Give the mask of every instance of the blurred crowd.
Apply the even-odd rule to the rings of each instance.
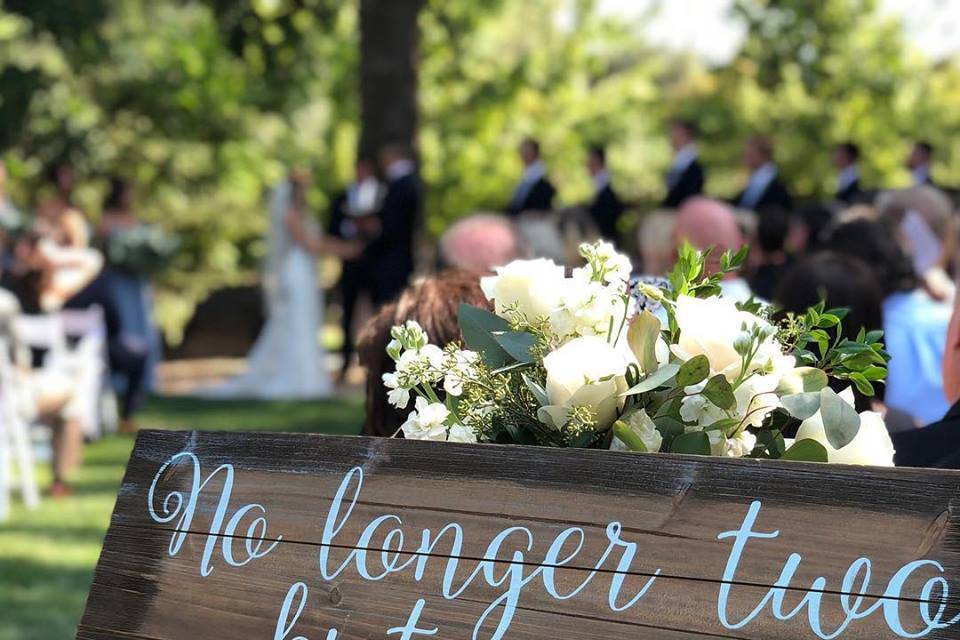
[[[773,140],[756,136],[746,141],[742,161],[750,174],[741,192],[729,200],[705,194],[706,170],[699,158],[696,124],[677,120],[668,131],[675,156],[664,178],[664,197],[659,207],[647,212],[621,199],[602,146],[585,150],[585,165],[594,185],[594,196],[581,206],[556,208],[556,190],[536,139],[524,139],[518,149],[524,170],[500,211],[476,212],[447,227],[435,244],[423,241],[423,188],[412,152],[401,145],[386,146],[376,158],[359,158],[354,179],[332,202],[323,234],[305,214],[306,175],[291,174],[295,202],[283,222],[292,240],[314,255],[337,255],[344,266],[336,288],[344,339],[341,375],[357,361],[367,372],[366,434],[392,435],[405,417],[384,402],[380,379],[392,366],[384,351],[391,326],[416,318],[439,344],[459,338],[455,312],[460,302],[487,305],[477,278],[517,258],[545,257],[572,268],[579,264],[579,243],[604,237],[633,258],[634,278],[663,283],[682,242],[712,251],[710,268],[716,269],[721,252],[751,245],[746,267],[723,281],[724,295],[743,301],[755,298],[773,303],[781,315],[803,311],[823,298],[828,306],[851,309],[842,329],[852,339],[860,329],[882,330],[890,361],[888,378],[876,398],[858,397],[859,404],[883,411],[898,447],[898,464],[960,466],[956,403],[960,397],[960,318],[955,314],[958,236],[957,209],[947,191],[937,187],[931,168],[935,150],[930,143],[917,142],[906,160],[915,185],[893,189],[861,182],[858,145],[845,141],[832,151],[837,174],[835,197],[825,202],[797,200],[778,170]],[[109,177],[101,214],[96,224],[75,205],[71,167],[54,165],[32,216],[26,218],[6,196],[6,175],[0,163],[0,408],[0,419],[52,427],[54,494],[68,493],[68,474],[76,466],[84,437],[95,437],[105,429],[135,430],[134,418],[152,385],[153,365],[160,359],[160,341],[153,325],[149,273],[169,256],[170,246],[137,218],[135,191],[128,181]]]
[[[721,252],[751,245],[747,266],[723,281],[724,295],[744,301],[754,298],[773,303],[780,317],[802,312],[824,298],[828,308],[845,307],[851,310],[841,329],[852,340],[860,330],[882,330],[890,361],[888,378],[875,398],[858,397],[858,405],[882,411],[898,446],[898,464],[960,466],[960,437],[953,436],[954,405],[960,397],[960,316],[954,314],[958,211],[948,192],[935,185],[931,169],[934,147],[918,141],[905,161],[913,177],[914,186],[893,189],[869,188],[860,181],[858,145],[845,141],[832,151],[837,178],[835,197],[825,202],[796,200],[777,169],[773,141],[759,136],[746,141],[743,158],[750,175],[741,193],[725,200],[705,194],[705,169],[699,160],[696,125],[680,120],[671,126],[670,137],[676,156],[665,178],[665,196],[658,210],[641,213],[620,200],[601,146],[586,151],[586,165],[595,187],[593,200],[579,207],[554,208],[556,191],[536,140],[524,140],[518,149],[525,170],[502,212],[478,212],[449,226],[439,239],[436,263],[373,317],[359,336],[360,363],[368,370],[366,434],[392,435],[405,417],[384,402],[379,376],[393,367],[384,354],[390,327],[411,318],[419,321],[440,345],[459,338],[455,312],[460,301],[486,305],[475,274],[487,273],[515,258],[545,257],[572,268],[580,263],[577,247],[582,242],[604,237],[632,256],[635,278],[661,283],[674,262],[677,248],[685,241],[701,249],[713,248],[711,268],[717,269]],[[363,272],[362,255],[351,268]],[[363,288],[361,278],[347,286]]]
[[[150,286],[145,275],[132,267],[130,249],[145,242],[130,182],[110,177],[99,223],[95,225],[73,202],[73,171],[69,165],[54,165],[47,174],[48,184],[31,217],[23,214],[6,196],[6,172],[0,163],[0,374],[0,420],[4,420],[4,438],[14,424],[44,423],[52,428],[53,482],[51,492],[56,496],[70,492],[66,479],[79,462],[83,439],[98,436],[105,430],[135,431],[134,418],[151,385],[152,366],[160,356],[160,341],[153,325]]]

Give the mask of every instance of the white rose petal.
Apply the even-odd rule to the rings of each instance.
[[[565,279],[564,268],[547,259],[517,260],[495,270],[497,275],[481,278],[481,287],[488,300],[494,300],[496,312],[501,315],[507,308],[515,307],[530,323],[542,317],[549,317],[556,307],[563,288],[563,283]]]
[[[612,424],[622,403],[619,394],[626,390],[625,376],[627,363],[622,354],[603,339],[593,336],[585,336],[571,340],[546,356],[543,361],[547,376],[545,388],[550,402],[550,406],[541,408],[541,420],[559,427],[566,419],[566,410],[574,406],[584,406],[589,408],[597,415],[597,427],[604,428]]]
[[[829,463],[881,466],[894,466],[893,460],[895,452],[892,441],[880,414],[872,411],[860,412],[860,429],[852,441],[840,449],[835,449],[828,440],[820,411],[804,421],[797,432],[796,440],[812,439],[823,445],[827,451]],[[850,405],[854,405],[852,391],[848,389],[839,395]]]

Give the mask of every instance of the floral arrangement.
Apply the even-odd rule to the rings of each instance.
[[[871,396],[876,382],[884,380],[888,355],[884,352],[880,332],[860,332],[855,341],[841,337],[845,310],[817,307],[774,323],[769,306],[753,301],[739,305],[721,295],[721,280],[744,263],[748,249],[722,255],[717,273],[706,272],[708,254],[684,246],[664,286],[631,281],[631,262],[609,243],[582,244],[583,265],[567,276],[563,267],[545,259],[513,261],[480,283],[495,312],[461,304],[458,319],[465,344],[435,345],[415,321],[394,328],[387,352],[396,363],[395,371],[382,376],[390,404],[402,409],[416,402],[401,430],[407,439],[482,442],[880,465],[893,465],[893,447],[880,414],[855,411],[851,386]],[[828,384],[832,377],[848,389],[838,394]]]
[[[155,225],[143,224],[131,228],[112,232],[107,239],[103,248],[107,260],[114,268],[131,274],[145,277],[157,274],[167,268],[171,259],[179,249],[181,244],[180,238]]]

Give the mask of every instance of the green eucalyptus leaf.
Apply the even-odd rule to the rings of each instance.
[[[458,313],[458,323],[466,345],[470,349],[481,354],[485,363],[493,369],[498,369],[516,361],[497,341],[494,336],[494,332],[510,332],[510,325],[506,320],[484,309],[461,303]]]
[[[805,366],[795,368],[783,376],[776,390],[779,395],[796,394],[806,392],[818,392],[828,385],[828,379],[827,374],[823,371],[813,367]]]
[[[783,453],[780,459],[785,460],[813,462],[820,462],[824,463],[828,462],[828,454],[826,448],[820,443],[812,439],[803,439],[797,441]]]
[[[821,396],[819,392],[808,392],[804,393],[799,393],[783,396],[781,399],[782,406],[789,412],[791,416],[800,420],[804,420],[814,415],[820,408],[821,400]]]
[[[550,404],[549,397],[544,388],[531,379],[525,374],[521,374],[522,379],[528,388],[537,400],[540,406],[545,406]]]
[[[697,455],[711,455],[711,450],[709,437],[705,431],[694,432],[681,434],[674,438],[671,447],[670,452],[675,453]]]
[[[651,391],[664,384],[676,375],[680,368],[677,364],[670,363],[662,366],[637,384],[620,395],[623,397]]]
[[[828,442],[836,449],[840,449],[850,443],[857,435],[860,425],[860,418],[855,409],[845,401],[830,388],[826,388],[820,391],[820,412]]]
[[[732,409],[736,403],[734,393],[731,385],[724,375],[719,374],[709,379],[702,393],[709,401],[719,408],[727,410]]]
[[[688,360],[681,365],[676,377],[676,382],[678,386],[685,387],[698,384],[707,378],[710,372],[710,364],[707,356],[700,354]]]
[[[493,338],[499,346],[517,361],[527,363],[533,362],[536,357],[530,352],[538,343],[537,337],[532,334],[524,332],[513,332],[515,331],[501,332],[497,331],[492,333]]]

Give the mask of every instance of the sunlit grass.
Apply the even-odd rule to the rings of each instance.
[[[81,614],[119,485],[133,442],[133,438],[111,437],[87,446],[82,467],[75,478],[74,495],[57,502],[46,497],[38,510],[29,512],[15,505],[10,521],[0,525],[0,640],[66,640],[73,637]],[[359,399],[313,403],[206,401],[191,399],[154,399],[141,417],[142,426],[152,428],[220,430],[313,432],[357,434],[362,416]],[[50,479],[48,468],[39,468],[40,482],[46,487]]]

